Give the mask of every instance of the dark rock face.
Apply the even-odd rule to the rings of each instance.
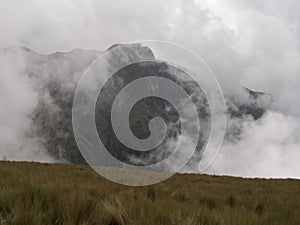
[[[150,132],[148,126],[150,120],[155,117],[161,117],[168,124],[167,137],[159,147],[145,152],[137,151],[129,149],[119,142],[115,135],[110,122],[111,112],[112,105],[117,94],[123,89],[126,84],[130,83],[139,78],[150,76],[157,76],[165,78],[174,82],[185,89],[186,93],[192,96],[192,100],[197,107],[198,111],[198,115],[201,122],[202,127],[205,127],[200,134],[197,151],[198,154],[201,154],[201,149],[206,142],[210,131],[210,112],[207,100],[201,89],[189,76],[179,69],[173,68],[171,70],[169,65],[160,62],[144,61],[144,62],[129,65],[116,73],[109,79],[99,96],[96,109],[96,121],[98,132],[103,143],[113,156],[124,162],[134,165],[149,165],[160,161],[169,156],[172,152],[168,147],[168,141],[177,141],[178,136],[181,134],[180,129],[179,115],[174,107],[167,101],[163,99],[155,97],[148,97],[141,100],[135,104],[131,111],[129,123],[133,133],[140,138],[146,138],[150,136]],[[147,88],[152,89],[151,83],[149,83]],[[181,80],[185,75],[184,82]],[[120,78],[123,82],[118,82]]]
[[[78,49],[65,53],[55,53],[47,55],[39,54],[24,48],[8,48],[1,50],[0,54],[17,54],[25,60],[26,64],[25,74],[32,79],[33,86],[39,94],[39,102],[32,116],[32,135],[41,138],[45,147],[51,156],[61,161],[80,164],[85,162],[78,149],[72,132],[72,105],[77,83],[83,73],[93,61],[104,52]],[[191,162],[201,158],[202,150],[207,141],[210,130],[210,112],[207,100],[200,88],[194,81],[187,77],[184,81],[177,79],[176,74],[170,72],[167,64],[161,64],[149,63],[156,58],[150,49],[139,44],[126,45],[126,50],[123,56],[117,56],[110,62],[112,66],[127,57],[147,59],[151,61],[129,66],[116,73],[106,84],[102,94],[105,98],[99,96],[96,107],[96,125],[101,139],[107,148],[114,150],[110,153],[122,161],[136,165],[142,165],[151,164],[168,156],[169,152],[160,155],[161,158],[154,158],[131,151],[123,146],[117,139],[111,127],[110,115],[111,105],[117,93],[129,82],[138,78],[137,74],[147,74],[152,73],[172,80],[182,86],[192,98],[197,107],[198,113],[202,128],[197,148]],[[168,124],[173,124],[172,129],[168,130],[167,137],[175,141],[180,133],[180,123],[178,123],[178,114],[169,102],[159,98],[149,97],[138,102],[131,111],[129,123],[133,133],[140,138],[145,138],[150,135],[148,125],[150,120],[156,116],[163,117]],[[226,98],[229,117],[236,118],[244,116],[250,116],[257,120],[264,114],[266,109],[259,102],[264,93],[245,89],[249,96],[248,101],[241,104],[236,102],[230,97]],[[140,157],[144,160],[141,164],[130,160],[135,157]],[[120,149],[126,150],[128,154],[120,154]],[[110,47],[109,49],[117,47],[119,43]],[[157,152],[160,149],[152,149]]]
[[[234,100],[228,101],[227,106],[227,110],[230,117],[241,117],[245,115],[249,115],[253,117],[256,120],[262,117],[266,111],[266,106],[270,101],[271,100],[270,96],[262,92],[253,91],[248,88],[244,88],[246,93],[248,94],[248,101],[244,103],[240,104],[234,102]],[[267,104],[259,104],[260,100],[264,98]]]

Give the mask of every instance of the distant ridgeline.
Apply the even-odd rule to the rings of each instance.
[[[76,86],[83,73],[93,61],[99,57],[104,52],[91,50],[77,49],[67,52],[58,52],[47,55],[37,53],[27,48],[11,47],[0,50],[1,55],[20,57],[25,60],[24,69],[24,75],[28,76],[32,81],[33,86],[39,97],[39,102],[32,115],[32,131],[30,135],[40,138],[44,146],[53,158],[66,162],[79,164],[86,163],[78,149],[72,131],[72,104]],[[139,164],[130,160],[135,157],[147,157],[142,154],[138,155],[119,142],[112,129],[110,116],[111,106],[118,92],[128,83],[138,78],[140,74],[148,74],[168,78],[180,85],[191,96],[197,108],[201,126],[201,132],[197,149],[189,164],[193,168],[193,161],[201,159],[202,150],[208,139],[210,130],[210,111],[208,102],[200,87],[189,77],[179,79],[176,74],[182,72],[178,70],[170,70],[167,64],[162,63],[156,64],[149,61],[155,59],[153,52],[147,47],[136,44],[127,44],[125,55],[137,59],[150,60],[147,62],[130,65],[120,70],[109,79],[98,98],[96,106],[96,124],[100,138],[113,155],[122,161]],[[131,112],[129,122],[133,133],[140,138],[145,138],[150,135],[148,124],[152,118],[158,116],[163,118],[169,126],[166,138],[163,144],[166,148],[169,140],[175,140],[180,134],[180,127],[179,116],[174,107],[167,101],[154,97],[148,97],[136,103]],[[247,98],[243,101],[231,97],[225,96],[227,107],[228,118],[236,118],[251,117],[256,120],[263,116],[266,110],[264,101],[270,101],[266,94],[245,88]],[[143,164],[149,164],[167,157],[171,152],[165,151],[156,158],[144,158]],[[117,63],[124,56],[120,55],[111,60],[111,64]],[[115,48],[119,43],[110,47],[109,49]],[[154,149],[150,151],[157,151],[162,149]],[[120,154],[125,150],[126,154]]]

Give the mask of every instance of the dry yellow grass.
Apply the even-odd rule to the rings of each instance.
[[[251,179],[198,175],[179,174],[162,183],[146,187],[128,187],[113,183],[101,177],[93,171],[88,166],[76,165],[46,164],[18,162],[0,162],[0,224],[13,225],[46,225],[50,224],[87,225],[93,224],[120,225],[127,224],[148,225],[167,225],[171,224],[190,225],[257,225],[296,225],[300,224],[300,180],[287,179],[283,180]]]

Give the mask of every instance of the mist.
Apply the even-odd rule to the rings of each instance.
[[[70,51],[75,48],[81,48],[97,50],[104,50],[112,44],[147,39],[165,40],[186,46],[203,58],[214,72],[225,94],[241,102],[245,101],[243,86],[272,95],[272,101],[262,118],[255,120],[249,115],[238,119],[228,118],[227,132],[230,138],[225,139],[217,159],[206,172],[212,174],[254,177],[300,177],[300,106],[299,102],[300,90],[300,13],[300,4],[297,0],[281,1],[262,1],[208,0],[186,1],[182,0],[150,1],[107,1],[80,0],[72,1],[67,0],[41,1],[8,1],[0,0],[0,25],[1,29],[0,48],[11,46],[24,46],[41,53],[47,54],[59,51]],[[41,146],[43,141],[30,135],[32,127],[30,117],[38,103],[39,94],[36,85],[26,72],[26,61],[21,51],[15,59],[2,52],[0,56],[0,157],[16,160],[54,161]],[[230,136],[231,130],[237,127],[241,130],[240,136]],[[70,86],[69,79],[62,79],[61,85]]]
[[[6,160],[22,160],[31,161],[52,162],[54,161],[46,152],[42,145],[40,140],[31,135],[32,124],[31,115],[38,102],[38,98],[37,94],[34,90],[31,82],[25,72],[25,61],[22,52],[16,52],[17,54],[8,55],[10,54],[0,55],[0,105],[1,103],[0,112],[0,158]]]

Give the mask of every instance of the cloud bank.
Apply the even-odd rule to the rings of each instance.
[[[175,42],[193,50],[205,60],[215,73],[225,93],[237,99],[241,98],[240,89],[244,86],[271,94],[273,99],[272,105],[264,117],[256,121],[248,117],[238,120],[229,120],[229,127],[239,126],[243,132],[239,138],[225,142],[218,158],[207,172],[211,173],[247,176],[280,177],[300,177],[299,150],[300,106],[299,102],[300,90],[300,13],[300,4],[298,0],[278,1],[267,0],[263,1],[211,0],[183,1],[185,0],[145,1],[135,0],[131,1],[61,0],[48,1],[44,0],[20,1],[14,0],[8,1],[0,0],[0,24],[1,30],[0,47],[15,45],[25,46],[43,53],[62,51],[68,51],[74,48],[83,48],[103,50],[112,44],[145,39],[157,39]],[[24,150],[26,157],[22,154],[17,153],[23,144],[18,140],[30,141],[28,149],[39,145],[32,139],[23,138],[30,130],[30,121],[28,117],[37,104],[36,93],[26,77],[22,76],[24,67],[21,56],[13,68],[4,59],[0,60],[1,114],[0,121],[1,151],[13,155],[15,159],[28,159],[37,155]],[[48,159],[42,154],[41,158]]]

